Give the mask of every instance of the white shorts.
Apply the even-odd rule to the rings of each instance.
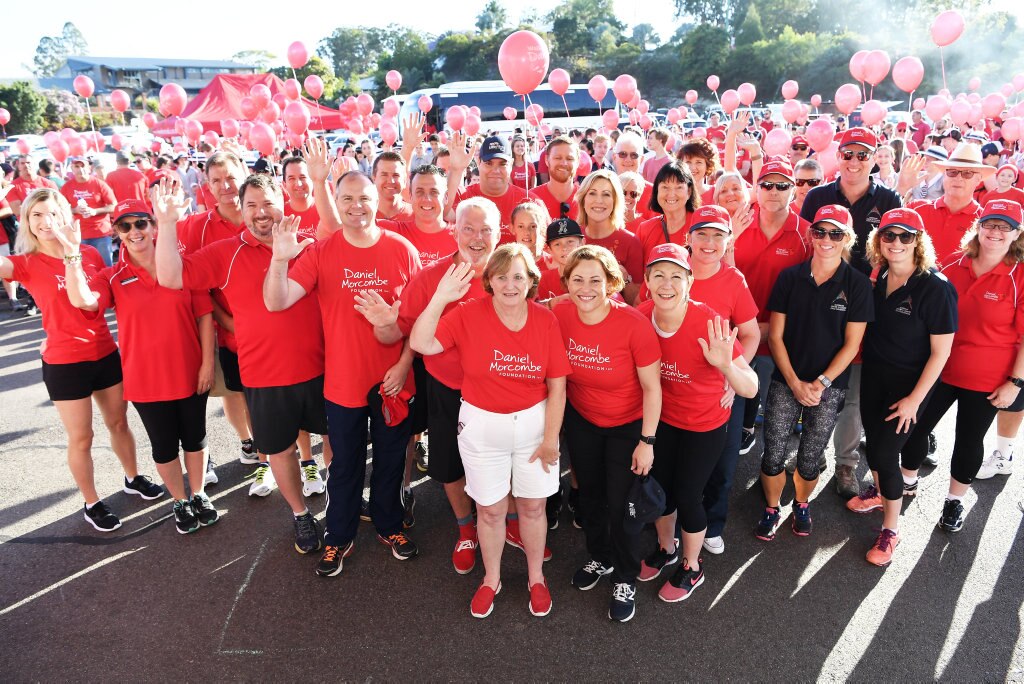
[[[9,243],[0,244],[0,256],[10,256],[11,252]]]
[[[546,405],[545,400],[530,408],[510,414],[493,413],[476,407],[463,400],[460,410],[458,444],[466,475],[466,493],[480,505],[490,506],[505,498],[510,491],[516,497],[539,499],[548,497],[556,492],[559,486],[559,464],[550,467],[546,474],[539,459],[531,463],[529,459],[543,440]]]

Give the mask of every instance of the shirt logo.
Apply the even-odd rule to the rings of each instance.
[[[494,348],[493,353],[493,360],[490,366],[489,370],[507,378],[519,378],[530,379],[538,377],[544,368],[532,361],[529,354],[506,353]]]
[[[872,229],[876,228],[880,225],[881,219],[881,213],[877,207],[873,207],[871,211],[868,215],[865,220],[868,224],[872,226]]]
[[[140,279],[136,276],[132,276],[120,281],[120,283],[122,286],[130,284],[138,281]]]
[[[344,279],[341,284],[341,288],[358,290],[367,289],[386,288],[389,284],[388,279],[383,279],[378,276],[377,269],[363,271],[346,268],[344,270]]]
[[[567,352],[569,362],[574,366],[593,370],[604,371],[612,370],[610,365],[611,358],[601,353],[599,345],[589,346],[577,342],[570,337]]]
[[[990,301],[998,302],[1003,301],[1004,295],[994,292],[986,291],[983,296],[983,298]]]
[[[64,290],[66,285],[65,276],[61,275],[55,275],[58,285],[57,289],[60,291]]]
[[[792,256],[795,251],[788,248],[779,247],[781,248],[777,248],[775,254],[778,256]]]
[[[912,307],[912,297],[908,296],[895,310],[895,312],[906,316],[912,315],[913,308]]]
[[[661,364],[661,374],[663,378],[669,381],[687,384],[691,383],[690,374],[679,371],[678,363],[672,363],[670,364],[663,361]]]
[[[830,311],[846,312],[848,303],[847,297],[845,291],[841,291],[839,295],[831,302]]]

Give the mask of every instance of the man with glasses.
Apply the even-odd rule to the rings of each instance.
[[[112,229],[110,218],[117,203],[116,197],[107,183],[91,175],[91,161],[85,157],[73,157],[69,160],[73,177],[61,187],[60,192],[69,201],[72,213],[77,219],[80,226],[83,245],[90,245],[97,249],[107,267],[112,265]]]
[[[794,166],[794,172],[795,192],[793,202],[793,207],[798,213],[802,209],[804,201],[809,191],[814,188],[819,186],[823,180],[823,169],[817,160],[808,158],[800,161]]]
[[[577,209],[574,199],[579,186],[576,180],[579,163],[579,149],[575,142],[564,136],[555,137],[548,145],[545,154],[549,177],[549,181],[533,189],[531,195],[546,206],[550,219],[567,218],[576,219]]]
[[[903,206],[900,197],[895,191],[875,183],[871,176],[873,165],[873,154],[877,144],[875,135],[866,128],[856,127],[846,130],[842,135],[837,153],[839,177],[836,181],[818,186],[808,192],[800,211],[802,218],[812,222],[819,208],[829,205],[841,205],[849,210],[857,240],[852,250],[850,265],[866,274],[871,274],[871,266],[866,257],[867,236],[880,224],[882,215],[891,209]],[[860,493],[860,485],[855,474],[860,458],[858,450],[863,431],[859,405],[861,367],[859,363],[851,366],[851,376],[844,409],[840,413],[833,437],[836,456],[836,491],[846,500]]]
[[[792,137],[790,149],[788,155],[791,166],[796,168],[800,161],[807,159],[810,153],[809,144],[807,138],[802,135],[796,135]]]

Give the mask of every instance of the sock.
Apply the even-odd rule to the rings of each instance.
[[[1004,437],[1000,435],[997,435],[996,445],[996,449],[1001,453],[1003,457],[1008,459],[1012,457],[1014,445],[1014,437]]]
[[[955,495],[951,493],[947,495],[946,500],[949,501],[962,501],[963,497],[960,495]]]
[[[461,528],[469,526],[473,526],[473,519],[472,515],[469,515],[464,518],[457,518],[457,525]]]
[[[746,428],[748,427],[743,427],[744,432],[749,433],[747,434],[752,434],[756,431],[754,427]]]
[[[506,516],[506,520],[507,522],[518,521],[518,514],[516,513],[508,513]]]
[[[919,479],[915,476],[903,475],[903,482],[907,485],[911,485],[915,484]]]
[[[311,465],[315,466],[317,465],[315,459],[312,459],[308,460],[300,461],[300,467],[305,467]]]
[[[304,509],[303,513],[297,514],[292,513],[295,518],[299,518],[309,514],[309,513],[308,509]]]
[[[99,504],[99,500],[96,501],[92,503],[86,503],[86,508],[87,510],[91,510],[98,502]]]

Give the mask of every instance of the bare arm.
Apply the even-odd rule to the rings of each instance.
[[[445,211],[445,219],[450,222],[454,220],[454,203],[460,188],[460,182],[469,166],[471,159],[475,156],[478,145],[474,142],[467,149],[468,136],[461,132],[455,132],[452,136],[449,147],[450,157],[450,169],[448,177],[447,200]]]
[[[400,306],[400,301],[396,300],[392,305],[388,305],[381,295],[373,290],[366,290],[358,293],[354,298],[356,310],[364,316],[374,327],[374,337],[383,344],[392,344],[402,339],[403,335],[397,324]]]
[[[158,283],[162,286],[171,289],[183,289],[182,270],[182,261],[178,249],[177,223],[185,216],[189,206],[189,200],[165,178],[160,181],[153,197],[154,212],[160,237],[156,242],[156,270]]]
[[[528,461],[532,462],[539,459],[544,472],[549,472],[549,468],[553,466],[557,469],[560,455],[558,438],[561,428],[565,411],[566,397],[566,377],[547,378],[546,382],[548,393],[545,411],[544,434],[542,442]]]
[[[641,431],[642,436],[652,436],[656,434],[662,408],[661,363],[660,359],[645,367],[637,367],[637,373],[643,394],[642,402],[643,408]],[[631,470],[638,475],[644,475],[648,474],[653,464],[654,458],[653,446],[645,442],[639,441],[633,452],[631,464]]]
[[[303,151],[303,156],[306,161],[314,197],[314,201],[320,220],[318,228],[318,236],[322,239],[342,228],[341,221],[333,197],[333,193],[328,182],[331,169],[328,146],[320,139],[311,137],[307,142]]]
[[[760,327],[755,318],[737,325],[739,333],[738,339],[743,349],[743,356],[749,364],[755,355],[762,338]]]
[[[214,372],[215,334],[212,314],[205,314],[196,319],[201,347],[201,363],[197,380],[197,394],[202,394],[209,391],[212,387],[214,379]]]
[[[450,266],[439,283],[437,290],[424,310],[417,319],[410,333],[409,340],[412,349],[426,356],[442,353],[445,349],[436,338],[437,326],[446,306],[452,302],[458,301],[469,289],[473,274],[471,266],[467,263]]]
[[[62,245],[64,252],[65,274],[65,290],[72,305],[82,310],[94,312],[99,310],[97,295],[90,288],[83,267],[81,259],[81,235],[79,225],[63,212],[59,212],[57,220],[63,220],[62,224],[56,226],[52,232],[54,236]]]
[[[750,112],[741,112],[734,117],[729,123],[727,128],[723,164],[725,171],[732,172],[737,170],[736,163],[737,139],[740,134],[744,131],[750,119]]]

